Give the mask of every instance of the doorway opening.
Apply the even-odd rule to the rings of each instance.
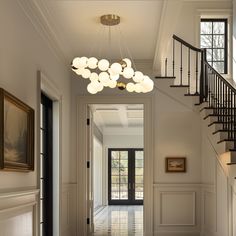
[[[143,234],[143,200],[144,184],[143,180],[144,170],[144,141],[143,136],[144,112],[144,108],[143,104],[93,104],[89,105],[90,111],[90,134],[94,137],[90,138],[92,154],[91,162],[92,182],[90,181],[92,192],[93,206],[91,217],[94,217],[91,220],[93,235],[127,234],[128,235]]]

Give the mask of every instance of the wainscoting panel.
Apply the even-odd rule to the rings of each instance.
[[[63,184],[62,189],[61,209],[61,228],[62,236],[68,236],[68,235],[72,236],[76,235],[76,188],[77,185],[74,183],[66,183],[68,184]]]
[[[37,208],[37,204],[38,190],[30,190],[28,191],[22,191],[6,193],[0,193],[0,236],[32,236],[36,235],[37,229],[37,214],[38,216]]]
[[[214,234],[216,231],[217,218],[216,217],[216,195],[213,186],[204,186],[203,184],[202,192],[203,198],[202,196],[203,203],[202,222],[203,222],[202,227],[202,229],[206,236],[207,235],[214,235]]]
[[[183,235],[194,236],[199,236],[200,234],[201,197],[201,185],[197,183],[191,184],[177,184],[173,183],[169,184],[162,184],[154,184],[154,229],[155,235],[162,236],[166,235],[171,236]]]

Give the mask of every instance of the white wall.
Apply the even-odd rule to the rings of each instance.
[[[94,190],[94,209],[98,208],[98,207],[103,205],[103,198],[102,200],[103,194],[103,148],[102,144],[98,139],[94,137],[93,140],[93,173],[94,181],[93,183],[94,187],[93,192]]]
[[[224,235],[226,236],[229,235],[230,229],[230,222],[229,218],[230,212],[229,213],[230,197],[231,193],[229,192],[230,188],[227,178],[227,174],[221,164],[220,159],[207,137],[205,130],[202,130],[202,210],[202,235],[206,236],[211,235],[217,236]]]
[[[71,213],[68,206],[74,196],[72,191],[68,193],[67,186],[71,181],[71,163],[72,159],[70,153],[70,73],[68,69],[63,63],[62,59],[58,57],[42,34],[42,30],[38,32],[24,12],[18,1],[12,1],[2,0],[0,4],[0,30],[1,34],[0,53],[0,86],[17,97],[30,106],[35,110],[35,171],[24,173],[8,171],[10,172],[0,171],[0,192],[8,192],[35,189],[39,187],[37,183],[38,173],[38,167],[37,163],[39,150],[37,136],[38,138],[38,113],[39,109],[37,106],[37,71],[40,70],[45,74],[52,84],[55,84],[62,96],[62,115],[61,119],[62,131],[61,129],[62,139],[61,145],[62,151],[62,170],[63,194],[62,199],[63,213],[68,214],[67,218],[63,218],[64,222],[61,222],[62,228],[64,235],[73,235],[74,225],[71,225],[71,221],[68,217]],[[27,214],[27,216],[15,216],[14,220],[17,224],[12,224],[12,230],[10,235],[24,235],[24,233],[16,232],[18,225],[29,224],[35,223],[36,218]],[[1,223],[1,232],[10,232],[3,228],[8,226]],[[22,5],[27,2],[21,1]],[[33,235],[32,231],[29,235]],[[0,215],[4,214],[2,211]]]

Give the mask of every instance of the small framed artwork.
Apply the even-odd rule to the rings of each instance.
[[[186,172],[186,157],[167,157],[166,160],[166,172]]]
[[[0,169],[6,170],[23,171],[30,171],[34,170],[34,110],[24,103],[0,87]]]

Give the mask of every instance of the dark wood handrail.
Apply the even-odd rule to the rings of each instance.
[[[182,39],[175,35],[173,35],[173,39],[174,39],[181,43],[187,47],[193,50],[198,52],[202,52],[202,49],[200,49],[196,47],[195,47]]]

